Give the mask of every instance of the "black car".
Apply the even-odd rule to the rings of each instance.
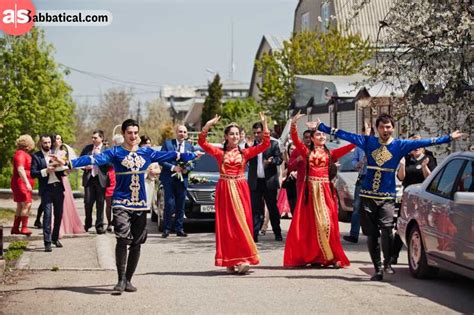
[[[195,161],[195,165],[194,169],[189,176],[189,184],[185,204],[185,223],[198,222],[214,222],[215,218],[215,208],[214,206],[216,185],[219,178],[219,171],[217,161],[211,155],[205,154],[200,159]],[[157,222],[159,231],[163,230],[164,195],[161,184],[158,189],[156,207],[152,207],[151,218],[153,222]],[[203,149],[196,148],[198,151]]]

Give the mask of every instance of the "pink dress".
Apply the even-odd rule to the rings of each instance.
[[[64,191],[63,214],[60,229],[60,238],[65,234],[80,234],[85,232],[81,219],[78,214],[74,201],[72,190],[67,175],[62,178],[63,185],[65,190]]]

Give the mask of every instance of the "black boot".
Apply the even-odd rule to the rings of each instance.
[[[367,243],[370,256],[374,266],[375,272],[373,276],[372,276],[370,280],[373,281],[382,281],[383,279],[383,273],[381,260],[380,245],[378,239],[378,237],[374,236],[368,236],[367,239]]]
[[[395,274],[395,270],[391,267],[391,260],[393,252],[392,250],[393,238],[393,232],[391,228],[385,228],[380,232],[382,232],[381,236],[382,248],[384,259],[383,267],[384,269],[384,273],[389,274]]]
[[[127,260],[127,245],[122,243],[119,240],[116,245],[115,255],[116,257],[116,264],[118,276],[118,283],[114,286],[113,290],[117,293],[120,294],[125,290],[126,286],[126,279],[125,272]]]
[[[140,251],[141,245],[132,245],[130,248],[127,265],[126,272],[126,284],[125,291],[128,292],[136,292],[138,289],[131,284],[131,280],[136,269],[140,256]]]
[[[397,265],[398,261],[399,254],[403,246],[403,243],[398,234],[395,234],[394,237],[392,245],[391,264],[392,265]]]

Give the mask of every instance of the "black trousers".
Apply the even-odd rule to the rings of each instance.
[[[266,204],[269,212],[272,229],[275,235],[281,235],[280,220],[280,216],[279,211],[277,205],[277,189],[269,189],[266,187],[266,183],[265,179],[257,179],[257,189],[251,191],[251,198],[253,218],[254,231],[254,237],[257,237],[260,230],[262,226],[264,217],[264,205]]]
[[[96,204],[96,220],[95,225],[96,229],[103,229],[104,215],[105,193],[106,188],[101,186],[99,180],[97,176],[93,177],[92,176],[84,189],[85,193],[84,197],[85,209],[85,226],[88,230],[92,225],[92,215],[94,203]]]

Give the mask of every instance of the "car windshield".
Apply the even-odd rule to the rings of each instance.
[[[219,171],[216,159],[210,155],[209,154],[205,154],[199,159],[195,161],[194,172],[219,172]]]
[[[352,151],[342,157],[338,161],[340,165],[338,169],[339,172],[356,172],[352,165],[352,160],[354,152],[355,151]],[[331,142],[327,142],[327,148],[331,150],[348,144],[347,142],[343,143]]]

